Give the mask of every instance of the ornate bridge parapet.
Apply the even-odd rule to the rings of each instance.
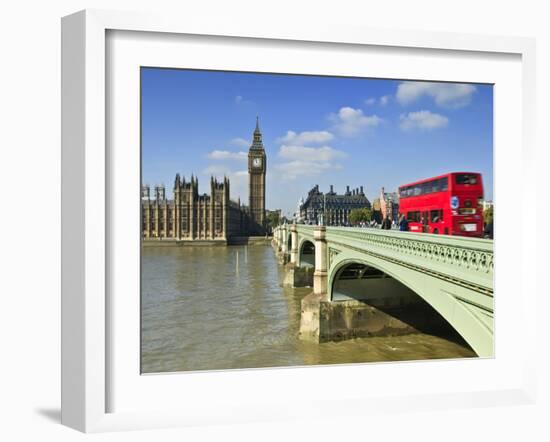
[[[301,246],[306,240],[315,244],[314,292],[324,302],[332,302],[334,282],[340,270],[350,263],[361,263],[375,267],[399,281],[422,297],[459,332],[479,355],[487,356],[493,354],[493,274],[494,268],[493,241],[484,239],[360,228],[328,227],[298,225],[294,226],[281,226],[278,230],[282,240],[287,241],[291,233],[290,260],[295,252],[294,263],[299,267],[301,262]]]
[[[337,257],[342,251],[354,251],[371,256],[425,273],[430,275],[489,295],[493,294],[493,241],[484,239],[452,236],[424,234],[417,234],[406,232],[356,228],[329,227],[326,232],[329,268],[333,267]],[[308,235],[315,228],[311,226],[298,226],[298,232],[302,231]]]
[[[290,226],[285,223],[275,228],[273,232],[273,237],[272,244],[276,251],[278,259],[281,264],[285,264],[289,262],[291,258],[291,247],[289,247],[289,240],[291,237]]]

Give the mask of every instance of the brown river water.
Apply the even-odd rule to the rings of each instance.
[[[277,262],[273,249],[267,245],[215,247],[142,247],[141,342],[141,363],[142,373],[312,365],[470,357],[475,356],[471,349],[456,340],[419,333],[404,336],[363,338],[344,341],[317,344],[298,340],[301,298],[311,292],[310,288],[281,288],[283,269]]]

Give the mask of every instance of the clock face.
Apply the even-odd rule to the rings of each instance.
[[[253,167],[260,168],[262,164],[262,159],[260,158],[253,158],[252,163]]]

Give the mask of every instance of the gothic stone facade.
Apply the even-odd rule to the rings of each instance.
[[[384,219],[386,217],[393,221],[397,221],[399,217],[399,198],[397,192],[386,192],[383,186],[380,192],[379,200],[380,204],[381,219]]]
[[[260,131],[258,119],[255,130],[253,134],[253,141],[248,154],[249,191],[249,206],[251,221],[250,230],[252,235],[264,235],[266,232],[266,220],[265,197],[266,185],[265,187],[266,169],[266,156],[262,140],[262,135]]]
[[[142,186],[142,237],[148,239],[160,239],[224,241],[231,237],[238,236],[261,235],[265,234],[265,189],[266,157],[262,142],[262,136],[257,120],[252,143],[249,152],[249,208],[240,205],[240,200],[236,202],[230,199],[230,183],[228,177],[221,182],[212,177],[210,181],[210,194],[199,194],[198,178],[192,176],[189,183],[177,173],[173,190],[173,200],[166,200],[165,186],[155,186],[152,199],[149,185]]]
[[[399,218],[399,195],[395,192],[385,192],[383,186],[380,192],[380,196],[372,202],[372,217],[379,225],[386,216],[392,221],[398,222],[397,221]]]
[[[319,191],[319,187],[317,184],[309,191],[306,199],[300,206],[299,213],[299,219],[306,224],[318,224],[321,216],[324,212],[324,224],[331,226],[343,226],[350,225],[349,216],[351,210],[359,208],[371,208],[371,205],[363,190],[363,186],[356,189],[350,190],[349,186],[346,186],[346,192],[340,195],[334,192],[332,184],[330,187],[330,191],[325,194]]]
[[[154,198],[150,198],[150,187],[145,185],[142,189],[142,232],[144,238],[167,238],[181,240],[216,240],[225,241],[232,236],[240,236],[247,233],[249,220],[247,211],[237,202],[231,201],[229,197],[230,183],[226,177],[222,183],[211,177],[210,182],[211,195],[198,193],[198,179],[194,177],[188,182],[177,173],[174,186],[174,200],[167,200],[165,196],[165,187],[156,185]]]

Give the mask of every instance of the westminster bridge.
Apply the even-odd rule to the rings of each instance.
[[[315,226],[296,224],[286,224],[275,228],[273,235],[273,245],[281,263],[285,265],[285,284],[293,286],[313,286],[313,292],[302,300],[300,333],[302,338],[319,342],[357,337],[407,333],[434,325],[434,316],[456,331],[479,356],[488,357],[493,355],[493,241],[485,239],[360,228]]]

